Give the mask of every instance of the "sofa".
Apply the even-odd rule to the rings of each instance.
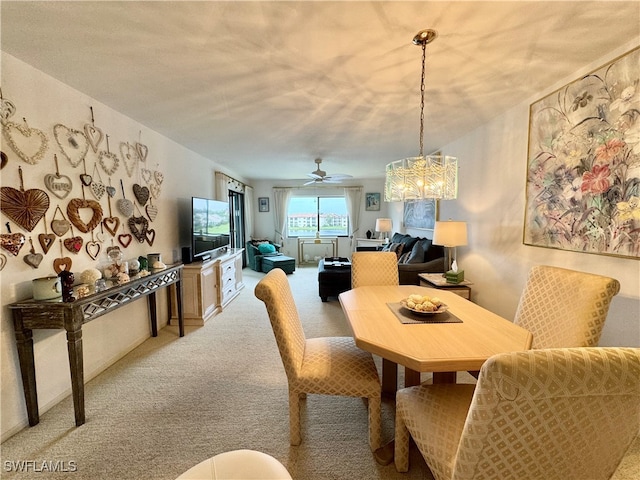
[[[275,243],[269,240],[263,239],[252,239],[246,243],[247,260],[250,268],[255,271],[262,272],[262,259],[266,256],[274,256],[281,255],[279,252],[281,245]]]
[[[439,273],[444,272],[445,255],[443,246],[433,245],[431,239],[416,237],[406,234],[394,233],[389,243],[382,248],[383,251],[394,251],[398,256],[398,263],[399,283],[402,285],[420,285],[418,274],[423,273]]]

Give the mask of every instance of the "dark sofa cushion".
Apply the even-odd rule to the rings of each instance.
[[[423,241],[416,241],[411,251],[404,255],[401,263],[405,263],[409,264],[416,263],[424,263],[425,253],[423,246]]]

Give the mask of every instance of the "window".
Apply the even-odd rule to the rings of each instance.
[[[345,197],[309,197],[292,197],[290,200],[287,219],[288,235],[292,237],[315,237],[317,232],[322,236],[348,236],[349,227]]]

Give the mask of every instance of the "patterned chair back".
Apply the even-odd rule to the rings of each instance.
[[[468,480],[474,478],[525,479],[607,479],[611,477],[637,434],[640,421],[640,349],[611,347],[532,350],[498,355],[491,358],[483,365],[460,440],[451,479]]]
[[[620,290],[620,283],[613,278],[549,266],[533,266],[530,272],[515,315],[514,323],[532,332],[533,336],[532,349],[548,348],[579,347],[597,346],[607,315],[611,300]]]
[[[363,286],[374,286],[399,285],[398,263],[398,258],[395,252],[364,252],[354,252],[351,259],[352,267],[352,288]]]
[[[285,273],[280,269],[273,269],[255,286],[254,295],[265,304],[284,367],[288,380],[294,382],[298,377],[302,364],[306,340],[296,305]]]

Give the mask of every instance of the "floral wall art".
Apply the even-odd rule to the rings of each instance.
[[[524,230],[524,244],[580,252],[640,258],[640,48],[636,48],[623,56],[534,103],[530,107],[529,147],[526,189],[526,206]]]

